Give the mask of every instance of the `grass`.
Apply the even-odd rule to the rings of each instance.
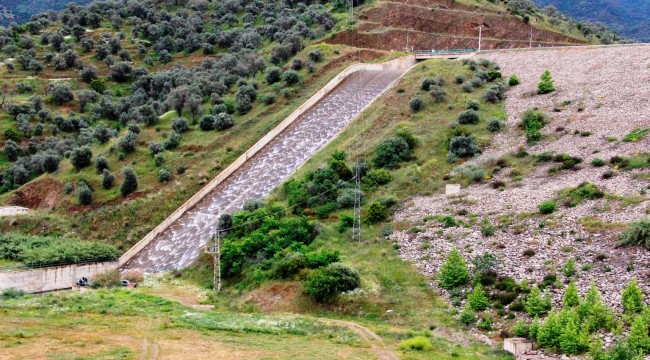
[[[3,355],[12,358],[37,358],[70,359],[74,358],[95,359],[127,359],[150,356],[156,353],[167,358],[184,358],[190,353],[196,358],[204,357],[237,359],[258,358],[280,359],[291,358],[305,359],[314,358],[331,358],[333,353],[339,358],[365,359],[373,356],[371,349],[355,334],[343,328],[324,324],[303,316],[275,316],[196,311],[174,302],[138,292],[118,289],[94,291],[83,294],[67,292],[0,302],[0,311],[3,315],[3,320],[0,324],[0,345],[3,349]]]

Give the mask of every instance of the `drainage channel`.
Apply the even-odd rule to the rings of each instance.
[[[268,196],[274,188],[280,185],[314,154],[343,129],[368,105],[404,73],[406,69],[397,70],[366,70],[353,73],[344,81],[299,118],[192,208],[185,213],[125,264],[122,269],[140,269],[148,273],[167,271],[186,267],[197,258],[216,226],[218,216],[225,213],[232,213],[240,209],[245,201],[252,198],[262,198]]]

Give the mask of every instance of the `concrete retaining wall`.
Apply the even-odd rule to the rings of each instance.
[[[161,233],[182,216],[183,214],[194,206],[243,165],[252,157],[296,120],[300,116],[343,82],[347,77],[356,72],[367,70],[391,70],[411,67],[415,62],[414,56],[407,56],[387,62],[378,64],[355,64],[345,69],[293,112],[277,126],[263,137],[248,150],[181,206],[130,249],[121,256],[119,260],[119,266],[123,265],[139,252]]]
[[[8,216],[25,214],[29,212],[29,209],[24,207],[12,206],[8,206],[6,207],[0,207],[0,216]]]
[[[10,288],[16,288],[31,293],[36,293],[68,289],[72,287],[77,278],[86,277],[92,281],[93,276],[98,273],[108,270],[116,269],[119,264],[115,261],[109,262],[103,262],[83,264],[77,264],[17,271],[0,271],[0,291]]]

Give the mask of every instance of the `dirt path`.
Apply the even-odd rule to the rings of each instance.
[[[354,322],[339,320],[319,318],[320,321],[327,324],[344,327],[352,331],[366,340],[369,344],[379,360],[399,360],[399,356],[386,347],[386,345],[381,337],[371,330]]]

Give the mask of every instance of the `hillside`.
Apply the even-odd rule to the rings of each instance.
[[[0,26],[8,26],[11,22],[15,22],[19,24],[29,21],[32,15],[40,14],[49,11],[60,11],[67,7],[72,2],[65,0],[18,0],[14,1],[2,0],[0,2]],[[74,2],[76,4],[82,6],[91,2],[93,0],[79,0]]]
[[[650,13],[650,2],[642,0],[591,0],[583,1],[561,0],[535,0],[536,4],[541,7],[545,7],[551,5],[563,13],[576,19],[582,21],[600,22],[610,27],[626,38],[642,42],[646,42],[650,41],[650,20],[648,16]]]

